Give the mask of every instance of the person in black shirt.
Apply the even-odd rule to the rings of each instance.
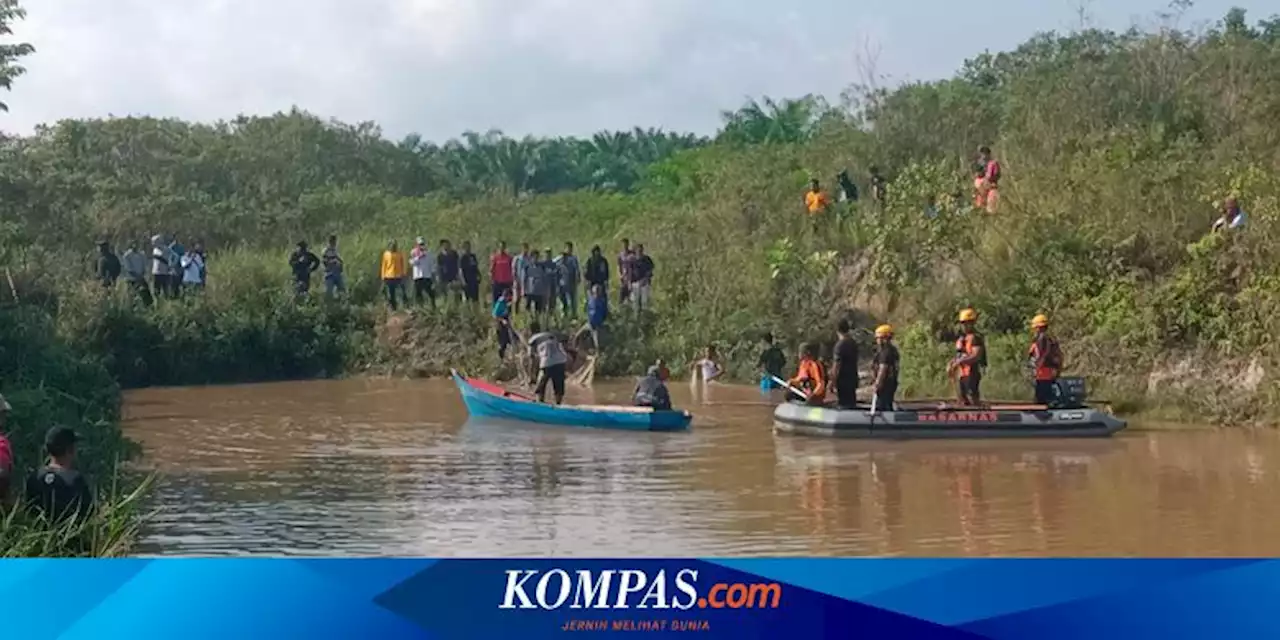
[[[104,239],[98,242],[99,253],[96,271],[103,287],[107,289],[113,288],[121,273],[121,263],[119,259],[111,250],[108,244]]]
[[[462,250],[459,258],[460,270],[464,296],[467,301],[475,303],[479,300],[480,275],[478,259],[472,250],[470,241],[464,241],[461,246]]]
[[[769,380],[768,388],[773,388],[777,385],[771,378],[782,378],[786,363],[786,357],[782,350],[775,344],[772,332],[765,332],[763,338],[765,348],[759,356],[757,365]]]
[[[85,477],[75,469],[77,434],[68,427],[54,427],[46,434],[45,447],[49,457],[48,463],[35,471],[26,481],[25,501],[28,508],[55,522],[61,522],[74,516],[79,522],[91,515],[95,507],[93,493]]]
[[[873,359],[874,383],[875,405],[877,410],[893,411],[894,406],[894,398],[897,391],[900,356],[896,346],[892,343],[893,335],[893,328],[888,324],[877,327],[875,333],[878,349]]]
[[[457,288],[460,268],[460,258],[458,253],[452,249],[449,240],[441,240],[439,244],[439,250],[437,258],[438,268],[438,276],[440,283],[440,293],[447,300],[451,299]]]
[[[309,293],[311,273],[318,269],[321,263],[317,256],[308,250],[308,244],[304,241],[298,241],[296,250],[289,256],[289,264],[293,274],[295,292],[300,295]]]
[[[610,274],[610,269],[608,261],[603,257],[601,248],[597,245],[592,247],[590,255],[586,261],[584,268],[584,278],[588,285],[587,289],[590,291],[596,285],[600,286],[602,292],[607,296],[607,287]]]
[[[859,384],[858,373],[858,352],[857,345],[850,335],[851,330],[850,323],[846,320],[841,320],[837,326],[838,340],[834,348],[834,361],[831,376],[836,391],[838,408],[845,409],[852,409],[856,407],[856,392]]]

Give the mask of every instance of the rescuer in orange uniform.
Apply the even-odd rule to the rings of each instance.
[[[958,373],[957,389],[959,401],[966,406],[978,406],[981,401],[980,387],[982,372],[986,365],[985,338],[974,328],[978,317],[977,312],[970,307],[961,311],[958,318],[963,333],[956,342],[956,355],[948,367],[948,376],[955,377]]]
[[[789,380],[789,384],[807,394],[807,404],[819,406],[825,404],[826,390],[827,390],[826,373],[823,366],[818,360],[818,346],[812,343],[803,345],[797,375]]]
[[[1034,372],[1035,386],[1035,401],[1039,404],[1050,405],[1056,402],[1059,390],[1057,384],[1058,375],[1063,363],[1063,358],[1058,342],[1048,334],[1049,319],[1045,314],[1039,314],[1034,317],[1031,323],[1034,333],[1034,337],[1028,352]]]

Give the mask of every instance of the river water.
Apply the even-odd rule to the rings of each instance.
[[[1273,431],[1132,428],[1109,440],[906,442],[857,442],[773,435],[771,407],[755,388],[720,386],[695,395],[682,383],[671,387],[677,403],[695,411],[694,429],[686,434],[633,433],[470,421],[450,381],[353,380],[142,390],[126,396],[127,433],[146,447],[144,464],[162,472],[142,552],[197,555],[490,556],[726,556],[730,555],[937,556],[1268,556],[1280,554],[1280,510],[1274,503],[1280,483],[1280,435]],[[570,392],[570,400],[597,403],[624,401],[630,385],[610,383]]]

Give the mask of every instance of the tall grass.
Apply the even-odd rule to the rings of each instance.
[[[132,489],[124,490],[118,482],[120,476],[113,473],[111,485],[98,493],[95,511],[86,517],[73,516],[61,521],[51,520],[43,513],[28,509],[19,503],[0,515],[0,557],[120,557],[129,555],[134,548],[147,515],[144,511],[145,496],[153,483],[153,475],[131,485]]]

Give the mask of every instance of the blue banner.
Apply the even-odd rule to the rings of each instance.
[[[626,632],[708,638],[989,638],[994,639],[1267,637],[1280,633],[1280,621],[1272,611],[1280,596],[1280,562],[1269,560],[816,560],[746,559],[633,560],[191,559],[63,560],[6,560],[0,566],[0,633],[3,637],[78,638],[416,638],[429,639],[544,638]]]

